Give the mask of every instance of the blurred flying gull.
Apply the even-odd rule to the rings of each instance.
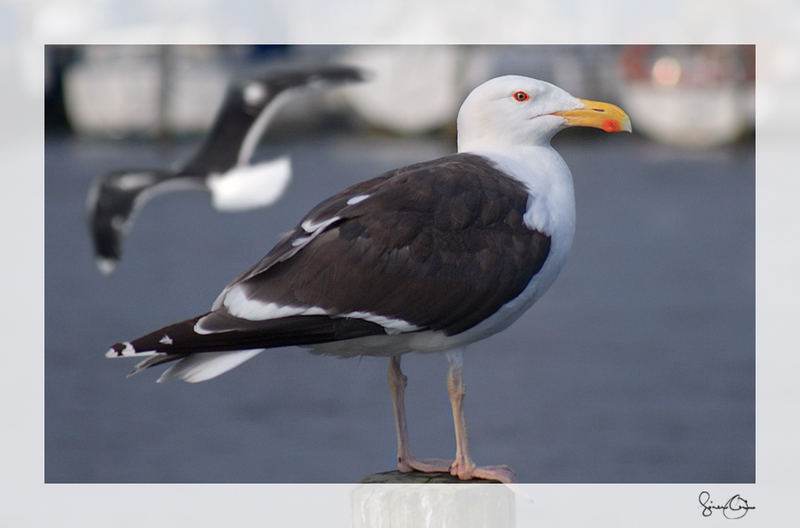
[[[270,121],[280,107],[300,89],[363,80],[362,70],[347,66],[330,65],[313,67],[275,69],[233,82],[228,88],[210,131],[193,157],[176,169],[119,170],[96,179],[88,192],[87,203],[88,220],[97,265],[104,274],[111,273],[121,257],[124,236],[131,228],[135,214],[155,195],[176,190],[203,190],[210,193],[213,206],[220,211],[237,211],[270,205],[281,197],[291,178],[291,166],[288,155],[255,164],[249,164],[253,154]]]
[[[388,379],[394,407],[399,471],[446,472],[463,480],[475,478],[513,482],[516,474],[506,466],[476,467],[469,454],[464,414],[463,347],[505,329],[546,292],[558,274],[572,244],[575,221],[573,182],[566,163],[550,145],[551,136],[567,126],[595,127],[611,132],[631,130],[629,117],[615,105],[576,98],[552,84],[522,76],[504,76],[487,81],[470,92],[458,113],[458,153],[397,169],[351,187],[316,205],[264,258],[224,288],[209,312],[110,347],[106,357],[144,357],[131,374],[153,366],[175,361],[158,380],[181,379],[192,383],[207,380],[231,369],[269,348],[298,344],[316,353],[346,357],[369,355],[389,357]],[[415,458],[410,452],[403,399],[407,380],[400,368],[401,354],[443,352],[449,361],[447,385],[453,412],[457,449],[454,461]]]

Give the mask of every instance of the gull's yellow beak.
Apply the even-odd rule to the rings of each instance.
[[[579,126],[599,128],[607,132],[622,132],[620,131],[632,132],[631,122],[629,117],[622,109],[615,105],[609,103],[580,99],[586,108],[556,112],[552,115],[557,115],[564,118],[569,126]]]

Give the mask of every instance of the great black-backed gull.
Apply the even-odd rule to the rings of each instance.
[[[291,178],[291,164],[288,156],[250,165],[253,153],[268,124],[279,108],[299,89],[309,86],[327,85],[362,80],[361,70],[346,66],[329,65],[313,67],[278,68],[231,83],[208,134],[197,151],[186,163],[175,169],[117,170],[94,181],[87,195],[88,222],[98,268],[104,273],[111,273],[121,257],[124,237],[131,227],[135,213],[154,195],[177,190],[204,190],[210,193],[214,207],[223,211],[237,211],[270,205],[282,195]]]
[[[298,345],[319,353],[347,356],[389,356],[388,378],[395,412],[399,471],[449,472],[461,479],[481,478],[512,482],[516,477],[508,466],[476,467],[469,455],[463,405],[462,356],[464,346],[503,330],[544,294],[558,275],[572,243],[575,223],[573,184],[567,164],[549,144],[553,134],[569,126],[590,126],[610,131],[631,131],[629,117],[617,106],[576,98],[552,84],[522,76],[503,76],[485,82],[469,93],[458,114],[458,153],[397,169],[351,187],[316,205],[263,259],[226,286],[207,313],[111,347],[106,357],[146,357],[132,372],[174,361],[158,381],[176,378],[195,383],[212,378],[272,347]],[[444,352],[449,362],[447,385],[452,405],[457,448],[454,461],[417,459],[410,453],[403,400],[406,379],[400,368],[401,355],[410,352]]]

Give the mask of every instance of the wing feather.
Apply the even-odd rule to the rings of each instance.
[[[550,236],[525,226],[523,219],[529,195],[523,184],[506,176],[482,157],[466,154],[457,154],[393,171],[351,187],[319,204],[258,263],[227,286],[213,308],[224,309],[225,299],[234,287],[248,299],[282,306],[315,307],[332,316],[361,311],[404,321],[416,327],[442,331],[451,336],[477,324],[520,293],[543,264],[549,252]],[[302,226],[325,225],[311,234]]]

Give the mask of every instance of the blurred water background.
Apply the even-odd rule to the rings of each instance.
[[[328,47],[47,47],[45,158],[45,482],[352,482],[370,473],[394,468],[395,434],[383,358],[345,360],[313,356],[295,347],[270,351],[217,379],[202,384],[155,384],[153,371],[125,380],[132,363],[103,359],[109,345],[206,310],[224,284],[261,257],[314,204],[339,189],[394,167],[447,154],[455,149],[453,121],[463,95],[482,80],[504,72],[549,79],[579,97],[615,102],[630,112],[635,133],[608,135],[596,130],[567,130],[553,140],[575,178],[578,226],[571,257],[549,293],[507,331],[469,347],[465,356],[466,410],[473,456],[479,464],[509,464],[524,482],[753,482],[755,478],[755,162],[751,47],[537,47],[353,48]],[[284,198],[269,208],[234,214],[217,213],[203,193],[171,194],[156,198],[142,211],[126,241],[126,254],[113,274],[104,278],[94,265],[84,214],[85,196],[92,179],[117,168],[162,167],[191,155],[229,77],[250,67],[299,61],[362,63],[376,71],[374,83],[288,106],[260,144],[256,160],[291,154],[295,176]],[[420,457],[451,457],[455,446],[445,384],[446,360],[439,355],[408,355],[402,364],[409,378],[407,401],[412,450]]]

